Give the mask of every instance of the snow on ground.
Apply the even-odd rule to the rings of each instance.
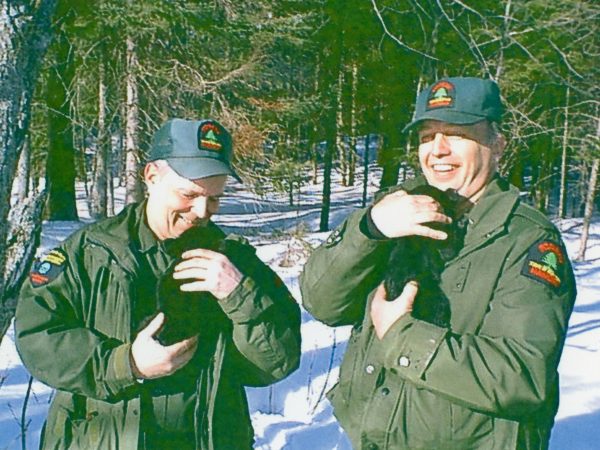
[[[288,449],[293,450],[350,450],[350,444],[334,418],[325,394],[336,381],[349,333],[349,327],[331,328],[316,321],[303,309],[302,338],[302,357],[299,370],[281,382],[267,388],[247,389],[256,439],[256,448],[262,450]],[[575,263],[579,294],[570,323],[566,344],[559,369],[561,374],[561,403],[551,441],[551,450],[589,450],[598,448],[595,430],[600,424],[600,220],[596,220],[592,227],[586,263]],[[295,199],[299,207],[288,205],[286,195],[270,195],[268,200],[258,198],[238,184],[233,184],[227,190],[217,222],[229,231],[246,235],[257,248],[258,255],[280,275],[295,297],[300,300],[298,279],[309,246],[315,246],[326,238],[328,234],[316,232],[319,223],[321,184],[305,186]],[[14,335],[12,327],[0,346],[0,449],[35,449],[38,445],[40,432],[53,390],[34,380],[25,411],[23,407],[30,377],[22,365],[14,346]],[[330,219],[331,229],[340,223],[351,211],[360,206],[362,186],[344,188],[333,182],[333,202]],[[41,252],[50,249],[88,220],[84,194],[80,191],[78,200],[83,222],[54,222],[45,224]],[[559,223],[570,255],[574,256],[578,247],[582,220],[572,219]],[[370,196],[375,190],[379,174],[376,170],[369,187]],[[117,204],[122,204],[122,195],[117,197]],[[20,429],[26,429],[24,437]]]

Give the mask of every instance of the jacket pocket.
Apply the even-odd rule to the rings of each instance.
[[[129,324],[130,320],[130,315],[128,306],[130,294],[128,291],[128,286],[121,277],[115,275],[111,269],[106,267],[101,267],[97,273],[89,303],[88,310],[88,321],[87,326],[96,330],[106,336],[124,341],[128,341],[130,336]]]
[[[400,418],[405,427],[406,441],[410,448],[441,448],[453,438],[452,433],[451,405],[449,401],[430,391],[405,383],[404,388],[404,407],[400,407],[404,416]]]
[[[460,444],[465,448],[486,448],[491,447],[491,438],[494,428],[494,418],[488,415],[477,412],[454,403],[451,403],[452,430],[453,440]],[[487,440],[490,440],[486,446],[485,444]]]

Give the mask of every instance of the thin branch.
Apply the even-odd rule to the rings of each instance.
[[[375,12],[381,24],[385,34],[389,37],[395,42],[402,47],[408,50],[435,61],[439,61],[439,59],[435,57],[420,51],[409,46],[403,42],[397,37],[392,34],[387,27],[375,0],[371,0],[372,5]]]
[[[483,67],[487,75],[490,77],[492,76],[486,60],[485,58],[479,49],[478,45],[471,39],[469,40],[459,29],[454,23],[453,19],[449,17],[440,0],[435,0],[440,10],[448,22],[458,35],[467,45],[471,51],[476,60],[478,60]]]
[[[567,57],[564,53],[551,39],[548,38],[546,39],[555,50],[561,57],[561,58],[571,73],[573,73],[577,78],[581,79],[585,78],[580,74],[573,68],[569,62]]]
[[[25,397],[21,414],[20,426],[21,430],[21,442],[22,450],[26,450],[27,448],[26,441],[27,429],[29,425],[29,422],[26,422],[27,414],[26,416],[27,406],[29,401],[30,395],[32,388],[33,378],[31,375],[29,378],[28,385]]]
[[[487,22],[487,18],[483,15],[474,9],[463,3],[462,1],[458,0],[453,0],[453,2],[461,6],[466,10],[473,13],[482,19],[485,24]]]

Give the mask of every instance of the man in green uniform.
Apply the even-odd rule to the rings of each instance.
[[[542,214],[520,201],[519,191],[497,175],[497,163],[506,143],[497,128],[503,111],[496,83],[478,78],[447,78],[425,88],[418,97],[414,119],[406,128],[416,129],[419,137],[419,158],[423,175],[380,196],[372,207],[354,212],[311,256],[300,279],[304,305],[318,319],[330,325],[354,325],[337,384],[329,394],[336,415],[356,449],[546,449],[558,404],[558,365],[576,292],[572,270],[557,229]],[[445,262],[439,286],[450,304],[450,325],[444,328],[410,315],[419,286],[409,281],[398,298],[388,300],[382,280],[393,239],[415,236],[444,240],[448,234],[426,225],[431,222],[450,223],[437,202],[429,196],[408,194],[409,189],[427,183],[442,190],[455,189],[464,199],[460,221],[467,224],[464,245],[456,256]]]
[[[253,438],[244,385],[263,386],[283,378],[298,367],[300,350],[300,312],[297,304],[276,274],[258,259],[252,246],[240,238],[225,235],[209,218],[217,212],[228,174],[237,177],[231,166],[232,146],[230,134],[215,120],[192,121],[176,119],[168,121],[155,135],[144,177],[148,193],[146,201],[126,207],[119,215],[82,228],[35,264],[29,279],[23,286],[16,315],[17,347],[25,365],[36,378],[57,389],[43,432],[42,447],[50,449],[251,449]],[[170,318],[158,312],[157,283],[170,270],[181,285],[174,299],[190,303],[190,316],[178,319],[198,322],[196,334],[166,346],[157,339]],[[169,251],[185,231],[199,246],[177,255]],[[219,253],[217,243],[226,243],[230,253]]]

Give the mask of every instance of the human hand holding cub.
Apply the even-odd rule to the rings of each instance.
[[[373,206],[371,210],[371,218],[379,231],[388,238],[395,238],[416,235],[441,240],[447,239],[447,233],[423,225],[430,222],[451,223],[451,218],[442,213],[442,206],[431,197],[426,195],[410,195],[405,191],[401,190],[388,194]]]
[[[400,296],[392,300],[388,301],[386,292],[383,282],[378,286],[371,303],[370,313],[377,337],[381,340],[394,323],[403,316],[412,312],[413,306],[418,290],[418,286],[416,282],[412,281],[406,284]]]
[[[188,283],[181,285],[181,290],[188,292],[210,292],[219,300],[226,298],[239,285],[243,278],[243,274],[235,267],[228,257],[222,254],[211,250],[199,248],[187,251],[182,254],[183,261],[176,265],[173,277],[180,280],[189,279],[193,280]]]

